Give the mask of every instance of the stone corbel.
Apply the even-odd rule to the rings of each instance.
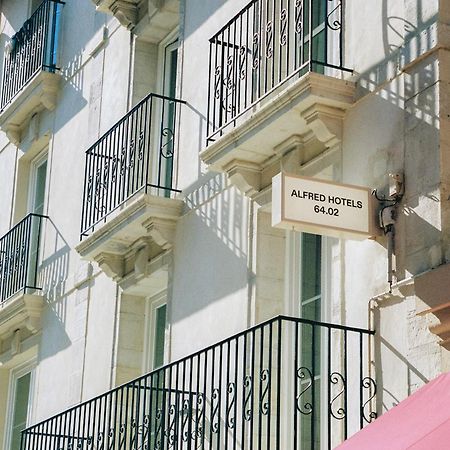
[[[14,144],[15,146],[19,146],[19,145],[21,141],[21,136],[22,134],[20,126],[15,124],[9,123],[7,123],[2,126],[2,130],[4,131],[10,142]]]
[[[135,243],[134,243],[132,251],[134,252],[134,270],[136,277],[142,276],[146,274],[147,268],[148,263],[151,258],[151,249],[150,242],[146,239],[140,239]]]
[[[137,24],[139,17],[139,9],[136,3],[124,0],[115,0],[111,5],[110,10],[119,21],[120,23],[128,29],[132,28],[133,26]]]
[[[53,73],[41,72],[42,80],[42,91],[40,95],[40,102],[47,110],[52,111],[56,108],[57,102],[57,98],[59,89],[60,77],[58,74]]]
[[[246,161],[234,160],[226,165],[224,169],[228,176],[230,183],[236,187],[241,192],[245,195],[250,197],[258,193],[261,188],[261,169],[259,165]]]
[[[174,220],[159,218],[151,217],[142,224],[147,231],[147,233],[156,245],[159,246],[162,250],[166,250],[172,247],[175,239],[176,226],[176,222]]]
[[[100,253],[96,258],[96,262],[98,263],[100,268],[104,273],[115,281],[118,281],[124,274],[124,261],[122,256],[116,254],[104,253]]]
[[[11,342],[11,346],[10,351],[13,356],[21,352],[21,331],[22,330],[18,329],[14,332]]]
[[[300,155],[301,151],[304,147],[305,140],[304,136],[297,135],[293,135],[288,139],[277,146],[274,150],[276,155],[280,158],[281,164],[280,170],[285,172],[292,173],[296,173],[300,165]]]
[[[325,144],[326,148],[330,148],[341,142],[342,138],[343,118],[345,112],[341,109],[316,103],[300,113],[301,115],[318,140]]]

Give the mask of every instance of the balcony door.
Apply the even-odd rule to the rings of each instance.
[[[30,214],[35,214],[40,216],[44,214],[46,198],[47,172],[47,154],[33,161],[31,165],[30,176],[30,185],[28,210]],[[26,285],[31,288],[36,286],[37,271],[39,255],[39,246],[41,234],[41,219],[37,216],[30,216],[30,228],[29,253]]]
[[[322,376],[321,363],[322,359],[320,327],[309,326],[305,324],[301,326],[299,351],[298,360],[304,376],[300,381],[300,387],[299,392],[303,392],[302,404],[310,404],[313,408],[305,408],[300,415],[300,428],[298,448],[304,450],[320,447],[321,390]],[[299,240],[299,250],[298,311],[299,317],[305,319],[313,321],[322,321],[322,236],[312,234],[302,233]]]
[[[176,131],[176,103],[170,102],[162,102],[161,107],[161,128],[158,146],[159,150],[158,173],[158,183],[164,190],[164,196],[171,197],[171,191],[174,187],[174,138]],[[162,73],[162,94],[172,99],[176,98],[177,89],[178,51],[179,43],[177,37],[169,43],[163,46]]]

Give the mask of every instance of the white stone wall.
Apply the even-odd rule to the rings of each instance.
[[[46,212],[52,220],[47,222],[43,246],[42,279],[47,300],[37,356],[36,400],[31,421],[36,422],[102,392],[140,372],[140,360],[143,356],[144,306],[141,299],[122,297],[118,286],[95,266],[82,261],[74,248],[79,243],[80,220],[84,182],[84,151],[148,91],[157,89],[157,45],[133,40],[133,36],[113,17],[96,11],[92,0],[77,0],[64,5],[60,54],[62,88],[55,111],[40,113],[36,127],[38,138],[48,133],[48,188]],[[183,190],[184,210],[177,226],[168,290],[169,343],[167,352],[172,361],[274,315],[290,312],[287,233],[270,227],[270,204],[263,207],[231,186],[225,174],[209,173],[198,157],[206,142],[209,38],[243,7],[242,0],[200,0],[182,2],[180,23],[179,96],[188,103],[182,110],[179,128],[178,188]],[[357,82],[357,99],[344,118],[342,146],[330,168],[325,161],[314,174],[327,170],[335,181],[368,186],[386,193],[389,172],[405,172],[406,192],[399,210],[395,255],[397,278],[402,280],[443,263],[449,248],[442,244],[442,215],[439,190],[442,176],[439,114],[442,107],[441,67],[438,53],[425,54],[435,46],[438,1],[350,0],[346,2],[345,65],[355,70],[349,78]],[[397,291],[369,305],[369,300],[387,291],[387,243],[384,237],[361,242],[329,240],[325,299],[327,321],[368,328],[370,314],[378,333],[374,346],[380,392],[379,408],[390,408],[417,387],[448,367],[447,351],[438,346],[436,337],[427,330],[428,318],[416,317],[414,293]],[[25,214],[27,169],[31,154],[37,154],[43,143],[29,134],[17,149],[0,134],[0,236]],[[27,10],[21,1],[3,0],[1,45],[27,18]],[[5,405],[9,371],[12,366],[0,369],[0,443],[3,438]]]

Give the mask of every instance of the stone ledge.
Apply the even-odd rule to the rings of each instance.
[[[4,110],[0,112],[0,129],[5,132],[10,141],[16,145],[20,144],[25,128],[33,116],[39,112],[46,109],[50,111],[55,110],[57,98],[60,86],[61,75],[57,73],[52,73],[44,71],[40,71],[14,98],[8,106]]]
[[[21,343],[31,335],[38,333],[41,329],[41,320],[44,307],[44,298],[42,295],[26,294],[22,292],[3,302],[0,306],[0,355],[8,351],[13,355],[18,354],[21,350]],[[7,349],[5,344],[9,344]]]
[[[247,194],[253,194],[266,186],[263,173],[266,168],[281,159],[295,148],[297,161],[307,162],[304,157],[308,152],[307,159],[316,158],[320,153],[341,143],[342,137],[343,119],[345,112],[354,102],[355,83],[315,73],[308,73],[292,84],[260,102],[242,118],[242,123],[227,131],[200,153],[200,157],[212,170],[227,173],[232,183]],[[291,153],[290,160],[294,159]]]
[[[156,258],[163,254],[172,248],[174,241],[177,222],[182,213],[183,204],[182,200],[160,197],[142,193],[134,197],[107,222],[80,243],[76,249],[83,259],[97,263],[105,274],[123,286],[133,292],[133,285],[139,283],[145,286],[145,279],[150,277],[153,272],[151,268]]]
[[[97,10],[114,15],[121,24],[139,37],[149,42],[158,43],[179,24],[179,0],[93,0],[96,6]]]

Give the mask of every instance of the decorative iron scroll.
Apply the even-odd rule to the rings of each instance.
[[[376,395],[377,389],[375,381],[370,377],[364,377],[361,383],[362,388],[368,390],[369,394],[368,398],[361,406],[361,413],[364,420],[368,423],[370,423],[377,418],[377,413],[371,410],[371,404]]]
[[[302,385],[306,379],[306,385],[296,397],[296,407],[299,412],[304,415],[310,415],[313,411],[313,407],[312,403],[308,402],[302,404],[303,400],[303,396],[312,388],[313,382],[313,375],[311,371],[306,367],[300,367],[296,372],[296,376],[300,381],[300,385]]]
[[[341,406],[336,409],[334,407],[335,401],[336,403],[341,396],[345,402],[345,393],[347,386],[346,381],[342,374],[336,372],[330,373],[330,380],[329,380],[331,384],[336,385],[341,384],[341,389],[331,400],[329,406],[329,410],[332,417],[338,420],[343,420],[346,416],[346,408]]]
[[[331,30],[336,31],[340,30],[342,27],[342,18],[341,16],[342,4],[340,0],[339,2],[329,13],[327,17],[327,25]],[[334,2],[336,0],[327,0],[330,2]]]

